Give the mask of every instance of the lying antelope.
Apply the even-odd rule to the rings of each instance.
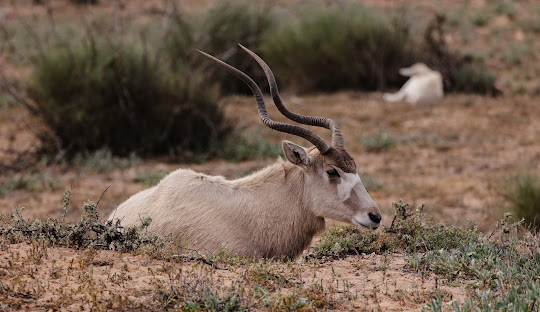
[[[404,100],[410,103],[428,103],[437,101],[443,98],[443,83],[441,74],[437,71],[431,69],[423,63],[417,63],[412,66],[407,68],[402,68],[398,71],[401,75],[411,77],[402,87],[399,91],[393,94],[385,93],[384,98],[385,100],[391,102],[400,101]]]
[[[153,218],[148,231],[164,235],[172,234],[183,240],[188,248],[212,254],[224,251],[242,256],[295,258],[309,245],[314,235],[325,228],[325,217],[353,224],[358,228],[378,228],[381,220],[380,210],[365,189],[357,172],[355,162],[345,149],[342,134],[335,122],[328,118],[305,116],[290,112],[281,101],[274,76],[267,64],[253,52],[239,45],[255,59],[264,70],[270,86],[270,92],[279,111],[289,119],[302,124],[326,128],[332,131],[332,147],[316,133],[301,126],[273,121],[268,115],[261,90],[251,78],[237,69],[201,51],[198,51],[238,77],[249,86],[256,99],[258,111],[263,123],[272,129],[304,138],[315,146],[307,149],[288,141],[283,141],[282,146],[286,160],[279,159],[276,163],[250,175],[236,180],[227,180],[220,176],[211,176],[186,169],[179,169],[169,174],[155,186],[137,193],[123,203],[110,215],[109,220],[119,219],[124,226],[138,223],[143,216]]]

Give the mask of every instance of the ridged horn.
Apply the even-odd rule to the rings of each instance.
[[[323,154],[327,152],[330,148],[323,138],[310,130],[300,126],[274,121],[269,116],[265,104],[262,92],[256,83],[246,74],[234,67],[202,51],[196,50],[224,68],[242,80],[250,88],[256,99],[258,112],[262,122],[271,129],[301,137],[309,141]]]
[[[239,43],[241,48],[254,58],[264,71],[270,87],[270,93],[276,106],[281,113],[288,118],[296,122],[312,126],[322,127],[332,131],[332,146],[337,148],[344,149],[344,141],[343,136],[338,126],[332,119],[320,117],[300,115],[290,111],[285,107],[279,95],[277,84],[274,76],[268,65],[256,54]]]

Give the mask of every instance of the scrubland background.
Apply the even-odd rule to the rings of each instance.
[[[0,1],[0,212],[5,213],[1,222],[0,309],[121,310],[125,309],[156,310],[390,310],[493,309],[538,310],[538,244],[535,227],[540,208],[540,53],[540,5],[534,1],[218,1]],[[347,149],[354,157],[364,184],[383,212],[385,228],[376,233],[360,233],[329,220],[331,232],[320,237],[301,259],[291,263],[222,257],[185,256],[164,238],[147,237],[143,227],[127,233],[113,226],[104,231],[99,220],[135,192],[157,183],[164,175],[180,166],[235,179],[273,162],[281,152],[279,141],[286,139],[308,146],[308,142],[264,128],[258,116],[253,98],[243,83],[194,51],[199,48],[250,74],[266,92],[264,73],[236,44],[241,43],[262,56],[274,71],[285,105],[297,113],[330,117],[342,128]],[[446,96],[441,102],[429,104],[385,103],[381,93],[396,91],[406,80],[397,70],[420,60],[443,74]],[[110,230],[117,234],[119,251],[105,250],[111,242],[102,235]],[[285,122],[267,96],[267,104],[271,117]],[[328,139],[329,133],[313,129]]]

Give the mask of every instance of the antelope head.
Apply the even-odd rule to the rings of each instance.
[[[335,122],[328,118],[300,115],[290,111],[285,107],[279,95],[276,80],[268,65],[255,53],[240,45],[240,47],[253,57],[263,69],[269,83],[271,95],[276,106],[281,113],[291,120],[304,125],[322,127],[328,129],[332,132],[332,142],[331,146],[321,137],[314,132],[301,126],[274,121],[269,116],[264,101],[262,92],[254,81],[248,76],[239,70],[216,58],[202,51],[198,51],[223,67],[242,80],[248,85],[255,96],[259,115],[263,123],[271,129],[301,137],[310,142],[315,146],[307,149],[289,141],[283,141],[283,150],[287,160],[301,169],[304,174],[304,187],[303,191],[307,206],[318,217],[326,217],[336,220],[353,224],[358,228],[369,228],[376,229],[380,224],[382,217],[379,209],[366,190],[357,172],[355,161],[345,149],[343,135]]]
[[[416,63],[411,66],[412,67],[400,68],[399,73],[403,76],[410,77],[415,75],[419,75],[433,72],[433,70],[431,69],[426,65],[422,63]]]

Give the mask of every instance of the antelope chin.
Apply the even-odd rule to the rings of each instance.
[[[367,225],[363,223],[358,221],[355,216],[355,218],[352,219],[352,223],[356,228],[360,230],[367,229],[375,230],[378,229],[379,225],[380,224],[374,225]]]

